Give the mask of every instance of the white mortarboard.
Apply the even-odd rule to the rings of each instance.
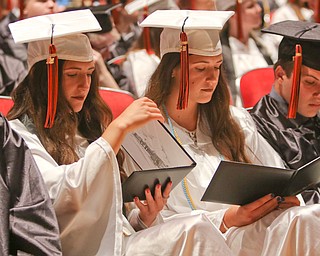
[[[46,39],[51,39],[52,35],[52,24],[54,24],[54,29],[53,34],[54,38],[71,34],[75,34],[80,33],[97,31],[101,29],[98,22],[90,10],[82,10],[58,13],[46,15],[38,16],[8,24],[15,42],[16,43],[23,43],[41,40]]]
[[[78,11],[73,11],[39,16],[19,21],[9,24],[12,35],[16,43],[24,43],[28,42],[28,61],[29,69],[37,62],[43,60],[47,60],[48,78],[48,99],[47,116],[45,126],[47,128],[52,128],[56,112],[58,92],[58,59],[71,60],[73,61],[88,62],[93,60],[93,52],[88,37],[80,33],[102,30],[100,25],[90,10],[80,10]]]
[[[164,1],[162,0],[135,0],[125,5],[124,9],[126,10],[128,14],[131,14],[137,11],[142,10],[147,6],[150,6],[160,1]]]
[[[181,82],[177,109],[184,109],[187,107],[189,86],[189,78],[188,55],[192,54],[204,56],[216,56],[222,54],[222,49],[220,41],[219,33],[228,19],[235,13],[231,11],[211,11],[189,10],[158,10],[148,16],[140,25],[143,27],[155,27],[164,28],[161,34],[160,41],[160,51],[161,57],[167,53],[175,52],[180,53],[181,65]]]
[[[167,53],[172,52],[180,52],[181,47],[179,38],[182,30],[186,32],[188,39],[188,50],[190,54],[193,54],[207,56],[213,56],[221,54],[222,51],[219,34],[225,23],[235,12],[229,11],[211,11],[189,10],[158,10],[148,16],[140,25],[142,27],[155,27],[164,28],[164,29],[161,35],[160,50],[162,56]]]

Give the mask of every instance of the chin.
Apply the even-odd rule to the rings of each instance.
[[[76,113],[80,112],[82,110],[83,106],[82,104],[81,106],[79,106],[73,107],[73,111]]]

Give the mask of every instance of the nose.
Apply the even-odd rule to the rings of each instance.
[[[316,88],[314,94],[313,92],[314,97],[320,97],[320,83]]]
[[[261,4],[255,3],[255,8],[257,13],[261,13],[262,11],[262,9],[260,5]]]
[[[220,70],[215,68],[208,70],[207,79],[205,79],[209,82],[217,82],[219,77]]]
[[[48,0],[47,2],[47,6],[48,8],[53,10],[55,6],[55,1],[51,0]]]
[[[86,74],[81,74],[79,77],[78,85],[79,89],[86,90],[90,88],[91,80],[91,76],[89,76]]]

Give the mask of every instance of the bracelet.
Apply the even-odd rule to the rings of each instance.
[[[222,225],[226,232],[227,231],[230,229],[226,226],[226,225],[223,219],[222,221]]]

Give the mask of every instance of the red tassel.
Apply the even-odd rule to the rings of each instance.
[[[196,10],[196,5],[194,0],[191,0],[190,9],[192,10]]]
[[[50,43],[49,50],[49,56],[46,63],[47,64],[48,84],[48,100],[47,111],[46,120],[44,126],[46,128],[52,128],[54,121],[56,113],[58,96],[58,58],[56,54],[56,49],[54,45]]]
[[[242,0],[237,0],[236,2],[236,6],[237,22],[237,30],[238,36],[237,34],[238,40],[242,40],[243,39],[243,35],[242,18],[242,10],[241,8]]]
[[[19,5],[20,15],[19,19],[21,20],[25,17],[23,17],[24,9],[24,0],[19,0]]]
[[[116,8],[111,11],[115,26],[116,25],[120,24],[119,23],[120,16],[120,12],[119,8],[121,8],[119,7],[117,8]],[[121,2],[118,0],[112,0],[112,4],[118,4]]]
[[[183,30],[180,34],[180,41],[181,45],[180,54],[181,72],[180,79],[180,84],[179,95],[177,105],[177,109],[181,110],[186,108],[188,106],[189,88],[189,61],[188,59],[189,55],[188,50],[188,46],[187,35],[186,34]]]
[[[145,27],[143,30],[144,44],[144,48],[145,46],[146,51],[149,55],[154,54],[154,51],[152,50],[150,38],[150,29],[149,27]],[[145,6],[144,9],[144,20],[148,15],[148,6]]]
[[[296,52],[294,58],[293,80],[292,82],[291,95],[288,111],[288,118],[295,118],[298,106],[299,96],[300,83],[300,79],[302,60],[302,49],[301,45],[297,44],[296,47]]]
[[[317,0],[315,4],[314,19],[316,23],[320,23],[320,0]]]
[[[6,9],[9,11],[11,11],[12,7],[12,5],[11,0],[7,0],[7,5]],[[1,8],[1,7],[0,6],[0,8]]]

